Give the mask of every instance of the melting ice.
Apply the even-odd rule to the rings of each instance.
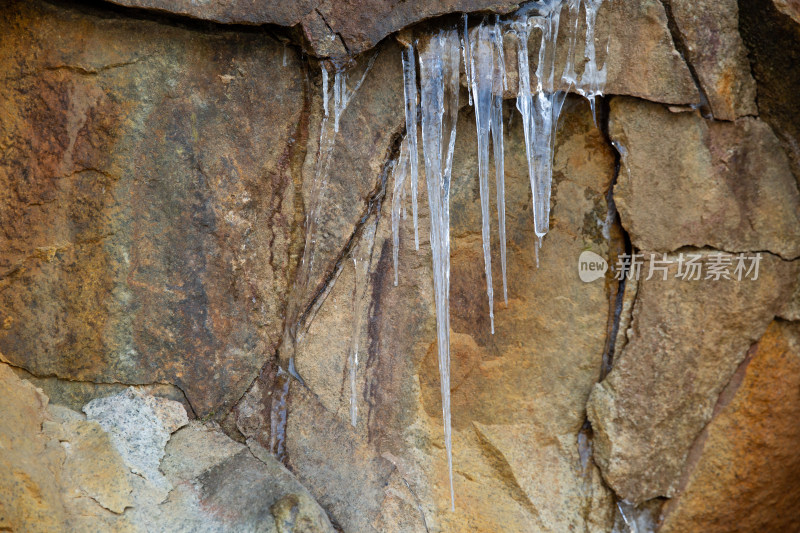
[[[491,329],[494,334],[494,303],[490,241],[489,143],[491,139],[496,188],[497,212],[504,300],[507,304],[503,124],[503,93],[508,90],[504,44],[504,35],[514,33],[517,43],[516,57],[518,76],[516,107],[521,116],[532,196],[536,259],[538,267],[538,250],[549,228],[553,154],[558,120],[568,91],[574,89],[588,99],[595,116],[595,98],[602,94],[606,78],[606,66],[598,67],[595,40],[595,23],[602,0],[544,0],[529,3],[507,18],[495,17],[493,23],[483,20],[470,30],[466,13],[459,28],[438,32],[418,45],[419,78],[416,69],[414,44],[407,46],[402,55],[405,103],[406,135],[395,170],[392,212],[393,246],[395,285],[398,281],[399,226],[405,180],[410,176],[415,245],[418,249],[417,206],[417,120],[421,121],[422,145],[431,221],[431,246],[433,266],[439,364],[445,437],[452,504],[453,500],[452,453],[450,409],[449,293],[450,257],[450,188],[458,109],[459,73],[461,58],[468,85],[469,104],[474,106],[477,134],[478,177],[481,207],[483,254]],[[579,82],[575,67],[575,51],[582,8],[586,22],[584,68]],[[563,9],[569,14],[566,35],[561,41],[567,48],[563,69],[556,73],[556,52]],[[528,44],[532,35],[541,36],[532,78]]]

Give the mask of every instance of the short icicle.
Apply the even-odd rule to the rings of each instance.
[[[445,443],[447,456],[451,498],[451,509],[455,509],[454,502],[450,402],[450,339],[449,332],[450,218],[450,185],[458,108],[460,48],[457,30],[441,31],[433,36],[419,55],[421,82],[421,115],[423,147],[431,225],[431,244],[434,280],[434,292],[437,322],[437,338]]]
[[[601,68],[598,67],[596,54],[595,33],[597,15],[603,0],[584,0],[586,22],[585,53],[586,62],[581,80],[581,92],[589,101],[595,123],[596,125],[596,108],[595,103],[596,97],[602,95],[606,80],[606,66],[605,61]]]
[[[492,105],[490,119],[490,127],[492,138],[497,201],[498,229],[500,244],[504,304],[508,305],[507,277],[506,272],[507,252],[505,218],[505,206],[503,120],[503,92],[507,87],[503,46],[502,26],[496,21],[493,34],[496,56],[499,60],[495,62],[495,69],[493,83]]]

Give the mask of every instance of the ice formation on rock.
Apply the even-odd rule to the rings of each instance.
[[[440,32],[432,37],[425,48],[419,53],[421,95],[420,104],[424,160],[431,224],[430,237],[432,255],[437,323],[438,355],[445,437],[451,493],[451,504],[454,508],[450,406],[449,282],[450,270],[450,189],[458,110],[460,51],[459,37],[456,30]]]
[[[491,138],[495,175],[498,223],[504,300],[507,304],[503,126],[503,96],[507,89],[504,35],[514,33],[517,43],[516,57],[518,77],[516,107],[521,116],[532,196],[536,256],[549,227],[553,156],[558,120],[568,91],[575,90],[587,98],[595,115],[595,98],[602,94],[606,76],[606,66],[598,67],[595,40],[595,25],[602,0],[543,0],[527,4],[506,18],[496,16],[492,25],[484,19],[470,30],[467,14],[463,15],[463,24],[459,29],[444,30],[418,42],[420,100],[417,108],[417,79],[413,45],[408,45],[402,54],[407,135],[403,144],[396,169],[392,210],[393,254],[396,286],[398,281],[399,225],[405,179],[410,172],[415,231],[415,242],[418,248],[416,199],[417,119],[421,121],[423,150],[431,223],[431,244],[434,279],[438,350],[445,438],[452,497],[452,456],[449,385],[450,367],[449,336],[449,278],[450,272],[449,197],[458,108],[460,54],[468,84],[469,104],[474,106],[477,134],[478,177],[481,206],[483,253],[491,327],[494,334],[494,299],[491,268],[489,174],[489,142]],[[575,67],[575,52],[582,4],[586,23],[584,67],[579,83]],[[556,50],[562,11],[566,8],[568,15],[565,62],[561,73],[556,73]],[[529,40],[533,34],[541,36],[533,76],[528,49]]]
[[[321,70],[323,117],[320,126],[319,145],[309,197],[306,201],[305,238],[302,258],[293,283],[286,315],[281,354],[282,363],[290,375],[302,383],[302,379],[296,370],[294,364],[294,356],[303,333],[309,328],[313,311],[321,302],[311,302],[311,308],[306,307],[306,295],[314,277],[314,260],[319,232],[318,227],[328,185],[329,171],[339,127],[340,118],[371,70],[377,56],[377,52],[369,59],[355,85],[348,89],[349,68],[344,65],[321,62]],[[330,68],[334,69],[333,90],[330,89]],[[331,95],[333,102],[331,107]]]
[[[412,207],[414,230],[415,248],[419,250],[418,221],[418,177],[417,112],[417,88],[416,65],[413,45],[408,45],[403,52],[404,95],[406,124],[409,159],[408,163],[411,183]]]

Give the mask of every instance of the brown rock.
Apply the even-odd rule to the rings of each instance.
[[[761,336],[770,322],[790,298],[798,279],[800,264],[781,260],[770,254],[762,254],[758,279],[728,280],[686,280],[675,277],[678,271],[677,256],[671,255],[665,281],[657,270],[649,281],[650,255],[646,253],[626,345],[615,359],[614,367],[606,379],[595,387],[587,407],[595,434],[596,460],[606,481],[621,498],[637,503],[659,496],[673,497],[690,447],[711,416],[719,394],[745,356],[750,345]],[[715,253],[700,251],[704,277]]]
[[[734,123],[707,121],[695,113],[673,113],[658,105],[630,99],[615,99],[611,102],[610,135],[622,153],[622,166],[614,194],[624,227],[628,230],[634,246],[641,249],[667,252],[686,246],[708,246],[729,251],[769,251],[788,259],[800,256],[800,195],[787,158],[774,134],[766,124],[754,118],[740,119]]]
[[[750,72],[750,66],[744,45],[738,31],[738,10],[736,0],[712,1],[668,0],[687,58],[694,68],[700,84],[708,100],[714,117],[723,120],[733,120],[745,115],[757,115],[755,82]]]
[[[106,433],[96,423],[85,421],[81,415],[63,407],[48,406],[48,398],[26,381],[22,381],[5,365],[0,365],[0,397],[3,403],[0,412],[0,442],[3,452],[0,456],[0,528],[15,531],[85,531],[101,529],[105,531],[136,531],[135,527],[121,513],[133,503],[128,472]]]
[[[125,391],[129,386],[119,383],[100,383],[66,380],[53,377],[37,377],[20,368],[10,367],[21,379],[28,381],[36,387],[42,390],[49,399],[51,404],[63,405],[74,411],[80,411],[85,404],[94,399],[113,395]],[[180,402],[186,411],[191,413],[191,407],[182,391],[174,385],[162,384],[153,384],[134,387],[142,393],[175,401]]]
[[[605,531],[610,518],[613,504],[610,492],[603,486],[599,471],[591,461],[589,456],[580,458],[578,441],[573,436],[551,437],[543,434],[540,428],[524,425],[485,426],[475,422],[476,429],[484,443],[510,470],[513,476],[512,482],[519,486],[537,511],[538,527],[543,531]],[[574,511],[585,507],[584,514]]]
[[[149,9],[223,23],[248,24],[277,24],[283,26],[293,26],[300,25],[311,46],[311,52],[318,57],[340,56],[346,54],[357,54],[372,48],[388,35],[414,23],[450,13],[483,11],[510,12],[523,2],[516,0],[390,0],[363,0],[344,2],[332,0],[306,0],[287,2],[276,0],[215,0],[200,3],[189,0],[110,0],[119,5]],[[329,45],[333,42],[338,43],[333,48]]]
[[[46,415],[47,398],[30,384],[21,381],[4,365],[0,365],[0,445],[3,451],[0,455],[0,528],[12,531],[25,529],[31,531],[58,531],[65,522],[66,514],[57,479],[53,474],[54,466],[52,459],[54,453],[58,458],[60,450],[53,451],[47,445],[47,440],[41,432]]]
[[[790,17],[798,24],[800,24],[800,1],[796,0],[772,0],[776,8],[782,13]]]
[[[40,2],[12,2],[4,7],[0,60],[8,77],[2,85],[2,143],[10,147],[0,155],[0,285],[0,350],[8,361],[35,374],[85,381],[138,384],[171,383],[183,389],[200,417],[221,410],[240,397],[281,340],[282,316],[293,268],[293,229],[303,213],[295,180],[304,155],[299,127],[305,98],[302,70],[293,49],[283,67],[284,46],[263,34],[183,29],[145,20],[127,19],[106,11],[74,10]]]
[[[792,161],[795,175],[800,181],[800,108],[796,101],[796,88],[800,83],[800,69],[795,68],[800,62],[800,24],[780,10],[783,5],[787,6],[794,3],[769,0],[739,1],[740,31],[747,48],[752,67],[752,71],[757,83],[759,116],[769,124],[781,139],[785,149]]]
[[[800,431],[797,421],[800,416],[800,324],[777,321],[771,324],[761,339],[753,346],[715,408],[715,415],[697,441],[681,493],[667,505],[660,531],[664,533],[701,530],[711,533],[729,531],[754,532],[795,530],[800,512],[800,495],[796,489],[800,468],[800,454],[797,447]]]
[[[657,0],[615,0],[603,3],[610,12],[606,18],[600,18],[603,13],[602,8],[598,18],[598,36],[611,31],[608,56],[608,77],[605,93],[628,95],[669,104],[699,104],[700,97],[689,70],[685,62],[676,49],[668,28],[668,22],[663,4]]]
[[[127,469],[122,459],[112,444],[108,435],[97,422],[90,421],[74,420],[63,424],[59,441],[68,443],[65,452],[66,458],[63,464],[63,472],[64,482],[72,484],[78,490],[76,495],[85,494],[107,509],[115,513],[121,513],[133,503],[130,495],[132,488],[127,477]]]
[[[299,0],[291,2],[284,2],[276,0],[215,0],[200,2],[189,0],[109,0],[120,5],[139,8],[228,24],[275,24],[285,26],[292,26],[298,24],[305,15],[313,11],[320,2],[316,0]]]

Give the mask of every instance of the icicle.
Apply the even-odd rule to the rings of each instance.
[[[412,211],[413,217],[415,249],[419,251],[418,220],[418,164],[417,129],[417,86],[415,57],[413,45],[408,45],[402,54],[404,81],[404,88],[406,135],[410,157],[409,164],[411,179]]]
[[[489,170],[489,143],[491,110],[493,103],[493,83],[495,72],[493,35],[490,28],[482,22],[476,29],[472,40],[471,61],[471,69],[472,75],[471,86],[475,111],[477,134],[479,187],[482,218],[482,231],[483,251],[490,321],[492,335],[494,332],[493,293],[491,266],[490,233],[490,208],[488,174]]]
[[[554,95],[553,108],[553,113],[555,118],[553,126],[554,130],[552,134],[555,138],[555,128],[568,92],[572,88],[577,86],[577,75],[574,69],[574,55],[579,23],[579,16],[581,0],[567,0],[567,6],[569,10],[570,18],[572,25],[567,35],[568,43],[568,49],[564,68],[561,76],[562,90],[557,91]]]
[[[409,166],[410,153],[409,152],[409,146],[410,142],[407,136],[401,144],[399,159],[393,173],[394,179],[394,184],[392,204],[392,221],[393,243],[394,286],[397,286],[399,281],[398,266],[399,236],[399,226],[404,186]]]
[[[357,385],[356,381],[358,361],[358,344],[360,332],[360,304],[361,298],[358,290],[359,286],[359,267],[357,258],[353,256],[354,276],[353,301],[353,330],[351,338],[351,346],[349,364],[351,393],[350,398],[350,411],[351,425],[356,428],[357,422]]]
[[[549,217],[552,174],[553,143],[555,126],[558,117],[554,113],[553,96],[554,86],[555,52],[560,16],[560,2],[553,1],[542,8],[540,15],[529,18],[524,14],[515,26],[519,38],[518,53],[519,84],[517,106],[522,116],[532,193],[534,218],[534,231],[540,241],[549,229]],[[542,31],[542,37],[536,74],[537,82],[535,95],[531,90],[527,44],[530,33],[531,24]]]
[[[328,93],[329,81],[329,73],[326,65],[324,62],[321,64],[322,74],[323,104],[324,116],[323,120],[327,119],[329,115],[329,97]]]
[[[595,101],[596,97],[602,95],[606,80],[606,66],[605,61],[602,68],[598,68],[596,56],[595,33],[596,20],[598,11],[603,0],[585,0],[586,33],[585,44],[585,54],[586,62],[581,80],[581,91],[589,101],[594,119],[596,125],[596,116]]]
[[[562,82],[568,86],[565,90],[568,90],[569,86],[573,87],[577,86],[577,74],[574,69],[574,61],[575,47],[577,40],[577,35],[580,21],[579,16],[581,0],[566,0],[572,26],[567,36],[568,40],[568,50],[565,65],[562,76]]]
[[[556,130],[567,92],[574,87],[589,99],[594,114],[594,98],[602,93],[606,67],[597,68],[594,28],[601,0],[540,0],[521,7],[508,23],[495,16],[493,25],[482,22],[470,33],[466,13],[459,28],[435,34],[419,53],[420,79],[419,112],[431,224],[431,244],[437,324],[438,353],[445,437],[452,502],[454,507],[450,407],[449,278],[450,270],[449,199],[458,110],[460,57],[463,53],[464,69],[468,81],[470,104],[475,106],[478,152],[478,168],[484,259],[491,327],[494,334],[493,291],[491,265],[489,200],[489,141],[491,136],[495,174],[504,302],[508,303],[506,262],[507,258],[504,177],[503,94],[507,89],[503,32],[509,29],[517,34],[518,85],[516,106],[521,116],[532,196],[535,240],[533,244],[537,268],[543,239],[548,231]],[[406,125],[407,136],[403,143],[395,174],[392,220],[395,286],[398,282],[399,221],[401,217],[405,178],[410,172],[415,226],[415,242],[418,246],[416,221],[417,141],[417,93],[414,49],[410,45],[403,53]],[[575,50],[582,2],[585,6],[587,27],[586,66],[579,85],[575,68]],[[565,4],[569,11],[566,59],[562,72],[556,73],[556,49],[562,8]],[[533,28],[542,32],[534,80],[531,76],[528,42]]]
[[[468,83],[472,84],[472,65],[471,50],[468,25],[468,16],[465,12],[462,17],[463,21],[463,27],[461,39],[461,47],[463,55],[465,70],[465,74]],[[473,104],[472,92],[468,90],[469,104],[471,107]]]
[[[287,66],[287,47],[286,43],[284,43],[283,48],[283,53],[282,66]]]
[[[352,255],[354,269],[353,308],[353,327],[348,365],[349,369],[351,390],[350,399],[350,411],[351,425],[356,428],[357,422],[357,385],[356,380],[359,361],[359,345],[361,325],[361,314],[368,284],[368,278],[371,265],[376,231],[378,221],[376,216],[375,223],[366,227],[362,237],[362,241]]]
[[[343,100],[346,96],[346,75],[337,69],[335,73],[334,82],[334,132],[339,132],[339,119],[346,104]]]
[[[496,50],[497,57],[498,59],[496,67],[500,72],[495,74],[500,76],[502,80],[502,91],[508,90],[505,63],[504,45],[503,36],[503,28],[501,25],[499,15],[495,15],[495,23],[493,31],[493,40]],[[502,92],[500,94],[502,98]]]
[[[434,35],[419,57],[421,78],[421,107],[423,148],[431,223],[431,242],[437,322],[438,353],[446,451],[447,455],[451,497],[451,506],[454,510],[450,405],[449,295],[450,252],[449,231],[450,214],[449,207],[450,184],[458,108],[459,48],[458,34],[454,29]],[[447,153],[442,154],[447,145]]]
[[[493,87],[492,104],[490,118],[490,127],[492,139],[497,201],[498,225],[501,255],[501,266],[503,285],[503,295],[505,304],[508,305],[506,266],[507,249],[506,242],[505,217],[504,165],[503,120],[503,92],[506,88],[505,63],[503,51],[502,29],[496,21],[493,35],[496,55],[499,60],[495,62],[495,69],[493,77]],[[502,80],[502,87],[499,81]]]

